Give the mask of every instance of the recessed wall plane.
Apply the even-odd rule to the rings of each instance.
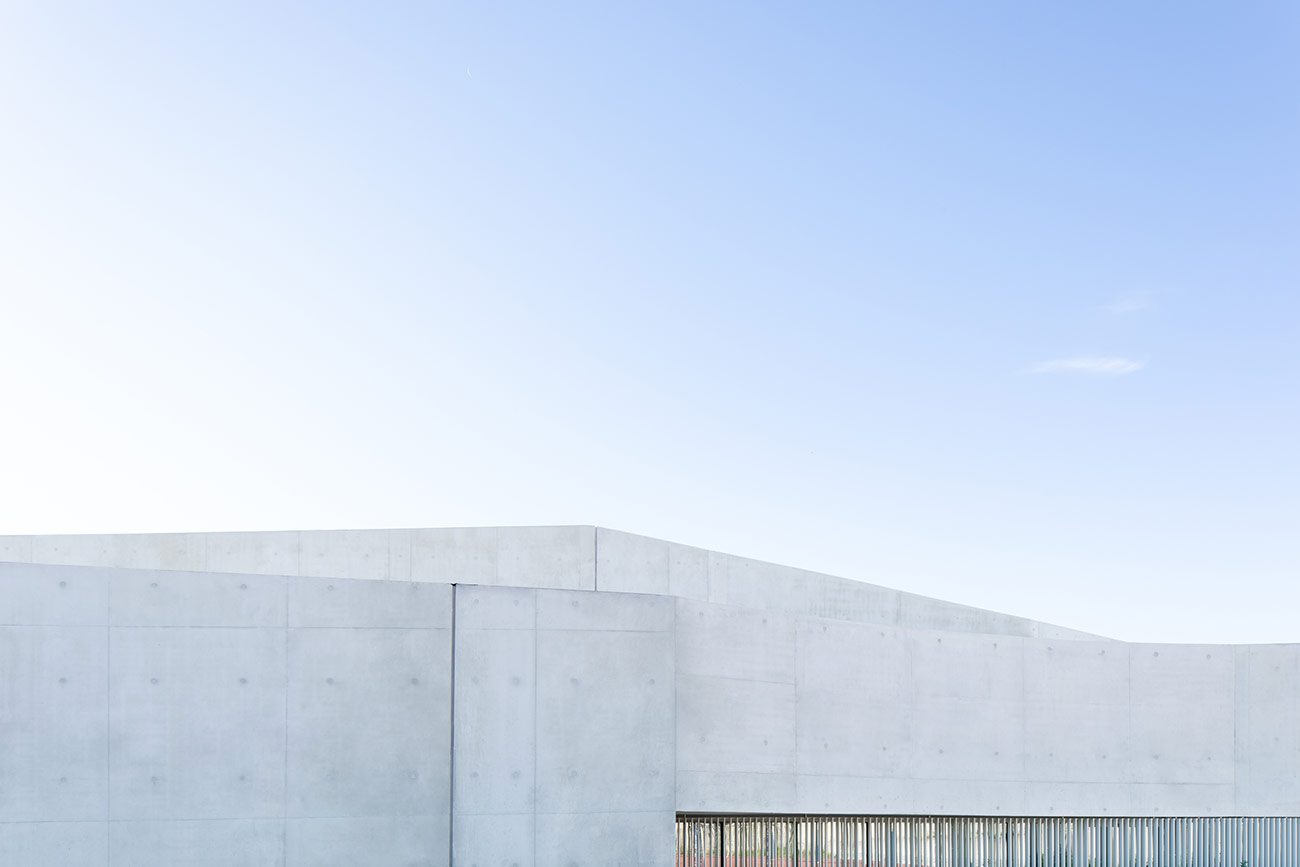
[[[551,527],[0,537],[0,865],[602,865],[854,865],[1063,864],[1300,865],[1300,646],[1140,645],[853,581],[599,528]]]

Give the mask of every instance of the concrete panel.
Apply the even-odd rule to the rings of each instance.
[[[783,611],[795,614],[891,625],[898,623],[899,591],[784,566],[709,552],[709,601],[768,611]]]
[[[534,630],[537,620],[537,590],[531,589],[461,585],[456,588],[456,630],[497,629],[515,629]]]
[[[105,570],[111,598],[110,623],[115,626],[283,627],[285,623],[286,579],[282,577],[145,570]]]
[[[390,539],[390,532],[386,530],[318,530],[299,533],[300,552],[299,569],[293,574],[323,577],[344,577],[356,579],[385,580],[392,577]]]
[[[710,550],[707,555],[707,571],[708,575],[707,586],[708,595],[707,601],[718,604],[727,604],[729,600],[730,575],[732,562],[735,558],[730,555]]]
[[[206,569],[206,545],[203,533],[180,533],[176,534],[134,534],[115,537],[122,540],[116,548],[116,556],[112,565],[130,568],[193,571]]]
[[[912,710],[910,778],[955,781],[990,781],[1023,780],[1025,771],[1023,703],[1019,701],[984,700],[976,701],[921,699],[916,702]]]
[[[1233,784],[1235,756],[1235,664],[1232,649],[1210,646],[1134,645],[1130,646],[1131,736],[1127,781],[1137,783]]]
[[[0,563],[0,624],[15,625],[107,625],[108,619],[110,570],[90,570],[80,567]]]
[[[665,541],[601,528],[596,528],[597,570],[597,590],[627,593],[645,593],[665,595],[669,593],[669,543]]]
[[[800,773],[795,780],[797,798],[792,809],[796,812],[879,814],[897,813],[903,808],[910,809],[913,799],[913,793],[906,779],[892,776],[873,778],[857,775],[811,774]]]
[[[105,820],[107,813],[108,718],[106,713],[108,636],[106,627],[24,627],[0,626],[0,822],[90,820]]]
[[[1248,814],[1263,815],[1300,815],[1300,645],[1274,645],[1236,648],[1235,797],[1239,809]]]
[[[1025,703],[1025,731],[1023,747],[1026,780],[1080,783],[1121,783],[1125,778],[1130,749],[1130,710],[1127,702],[1110,704],[1079,702],[1035,702]]]
[[[1134,806],[1133,813],[1137,815],[1162,816],[1227,816],[1235,814],[1232,785],[1141,783],[1133,786]]]
[[[953,815],[1024,815],[1032,809],[1024,797],[1023,784],[1017,781],[964,780],[960,781],[916,779],[905,781],[903,798],[890,809],[900,813],[914,812]]]
[[[410,576],[412,580],[445,583],[492,585],[500,583],[497,576],[499,528],[460,528],[456,529],[423,529],[411,531]]]
[[[502,528],[498,534],[498,555],[496,585],[582,590],[595,590],[595,528],[590,526],[569,527],[532,527]]]
[[[456,630],[456,720],[455,807],[457,813],[530,814],[535,810],[534,779],[536,756],[536,636],[532,630]]]
[[[595,589],[595,528],[588,526],[551,527],[471,528],[411,531],[411,576],[413,580],[447,583],[590,590]]]
[[[448,630],[358,629],[290,629],[288,645],[288,814],[297,817],[357,816],[445,816],[449,808],[450,770],[450,635]]]
[[[1023,815],[1038,816],[1127,816],[1138,815],[1137,806],[1138,799],[1134,788],[1126,784],[1075,782],[1031,782],[1023,784],[1025,807],[1019,812]]]
[[[1035,633],[1035,623],[1027,619],[984,610],[908,593],[900,593],[899,598],[899,608],[898,625],[906,628],[1030,637]]]
[[[113,627],[109,651],[111,753],[109,757],[112,819],[217,819],[273,817],[283,816],[285,759],[285,635],[283,629]]]
[[[707,675],[790,684],[795,683],[795,618],[778,612],[761,612],[702,602],[677,600],[677,668],[680,673]]]
[[[1032,704],[1069,705],[1087,704],[1127,705],[1129,698],[1129,645],[1120,642],[1052,641],[1026,641],[1023,645],[1025,701]]]
[[[750,773],[793,776],[796,770],[796,691],[794,685],[682,674],[677,677],[677,765],[680,770],[722,773]]]
[[[534,863],[535,828],[534,815],[531,810],[522,814],[460,815],[455,816],[454,851],[453,863],[459,867],[531,867]]]
[[[1180,645],[1130,644],[1129,648],[1131,689],[1134,700],[1142,699],[1142,704],[1194,708],[1211,697],[1231,696],[1234,690],[1235,661],[1232,647],[1209,645]]]
[[[301,548],[299,531],[279,531],[274,532],[246,532],[205,534],[205,569],[209,571],[273,575],[300,575]]]
[[[120,535],[70,535],[33,537],[31,543],[31,562],[42,563],[149,569],[196,570],[205,569],[203,534],[124,534]]]
[[[1084,641],[1114,641],[1114,640],[1095,634],[1046,623],[1034,622],[1033,627],[1034,636],[1041,639],[1046,639],[1065,641],[1079,640]]]
[[[0,823],[0,864],[22,867],[108,867],[108,824],[104,822],[78,822],[72,823],[41,821],[24,823]]]
[[[910,667],[908,633],[902,630],[816,619],[800,619],[797,624],[798,683],[801,690],[833,690],[866,694],[896,703],[906,694]]]
[[[389,553],[388,576],[389,580],[404,581],[414,581],[412,570],[412,549],[413,539],[416,531],[411,529],[393,529],[388,531],[388,547]]]
[[[292,627],[451,628],[452,588],[448,585],[434,585],[409,581],[383,582],[334,578],[297,577],[288,579],[289,623]]]
[[[669,575],[669,593],[675,596],[703,601],[709,599],[709,551],[675,543],[669,543],[668,557]]]
[[[207,821],[131,821],[110,823],[111,864],[133,867],[271,867],[281,867],[285,864],[283,820],[244,820]]]
[[[908,640],[911,663],[912,694],[919,701],[969,701],[990,700],[1007,702],[1020,700],[1024,693],[1023,639],[1013,637],[955,633],[918,632],[909,632]]]
[[[538,593],[537,602],[537,624],[539,629],[652,632],[670,633],[674,628],[675,608],[673,601],[665,598],[645,595],[602,593],[583,591],[550,591]]]
[[[449,859],[448,821],[444,816],[389,817],[299,818],[287,820],[287,867],[447,867]]]
[[[535,837],[537,857],[549,864],[562,857],[568,863],[586,851],[598,852],[599,863],[637,863],[653,849],[639,830],[647,813],[670,819],[664,838],[655,845],[672,845],[671,818],[674,806],[673,653],[674,603],[661,597],[571,591],[457,587],[457,678],[456,845],[459,864],[533,864]]]
[[[1026,780],[1078,783],[1117,783],[1123,781],[1130,755],[1129,646],[1118,642],[1040,641],[1026,641],[1023,646],[1025,665],[1024,747]]]
[[[723,772],[683,770],[679,767],[677,778],[677,810],[687,812],[785,813],[798,811],[800,802],[796,794],[796,776],[792,773]],[[859,777],[855,785],[862,783]]]
[[[861,582],[714,552],[706,552],[708,567],[708,601],[767,611],[783,611],[796,614],[871,624],[962,632],[1030,637],[1039,634],[1041,624],[1031,620],[934,599]],[[1047,632],[1062,639],[1098,637],[1072,630],[1050,627]]]
[[[537,843],[535,864],[539,867],[659,867],[672,863],[674,856],[674,812],[669,811],[616,813],[543,814],[537,816]]]
[[[807,613],[816,616],[882,625],[895,625],[901,622],[901,594],[896,590],[842,578],[807,573],[806,584],[812,604]]]
[[[913,737],[913,710],[907,702],[894,701],[867,693],[829,690],[800,690],[797,704],[797,769],[803,774],[873,778],[906,776],[912,765]]]
[[[912,712],[908,696],[908,657],[904,631],[824,620],[800,620],[798,627],[798,668],[797,701],[798,763],[799,774],[877,778],[903,776],[910,767]]]
[[[537,639],[537,809],[539,813],[655,810],[672,811],[674,778],[673,667],[673,633],[540,630]]]
[[[32,562],[33,540],[37,537],[27,536],[8,536],[0,536],[0,562],[27,563]]]
[[[671,595],[702,600],[708,600],[709,576],[708,551],[679,544],[618,531],[597,528],[597,590],[606,591]]]

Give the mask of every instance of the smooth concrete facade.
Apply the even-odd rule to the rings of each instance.
[[[1300,646],[1136,645],[856,582],[592,527],[0,538],[0,864],[47,865],[645,865],[672,864],[675,813],[741,812],[1055,816],[1300,816]]]
[[[374,863],[421,864],[448,846],[452,587],[328,579],[0,564],[0,863],[3,864],[233,865]]]

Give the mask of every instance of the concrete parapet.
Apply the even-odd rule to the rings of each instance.
[[[0,561],[137,569],[405,581],[652,594],[728,604],[740,607],[914,628],[1087,640],[1100,638],[1080,631],[859,582],[595,526],[473,528],[0,537]]]

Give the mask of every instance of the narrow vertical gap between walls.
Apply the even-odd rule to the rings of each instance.
[[[451,583],[452,595],[450,641],[450,677],[449,700],[449,756],[448,845],[448,866],[454,865],[454,845],[455,809],[454,803],[455,787],[455,735],[456,731],[455,708],[456,662],[456,634],[457,584]]]
[[[284,698],[284,728],[283,751],[284,759],[282,771],[282,838],[283,856],[287,861],[289,848],[288,819],[288,809],[290,785],[289,777],[290,721],[289,711],[290,703],[290,660],[292,585],[292,578],[285,576],[284,581],[284,605],[285,615],[283,639],[283,658],[284,672],[283,676]]]
[[[599,527],[593,527],[593,591],[599,590],[599,558],[598,554],[599,542]]]
[[[105,764],[106,770],[105,785],[105,864],[111,867],[112,857],[112,726],[112,671],[111,667],[112,633],[112,580],[108,579],[106,590],[105,631],[105,656],[106,678],[105,707]]]
[[[532,634],[534,642],[533,652],[534,656],[533,689],[534,697],[534,705],[532,717],[533,725],[533,761],[532,824],[533,828],[532,853],[533,863],[537,864],[537,846],[538,798],[539,785],[537,774],[537,758],[540,748],[540,723],[538,715],[540,685],[538,680],[539,662],[539,622],[540,590],[532,590],[534,618]]]

